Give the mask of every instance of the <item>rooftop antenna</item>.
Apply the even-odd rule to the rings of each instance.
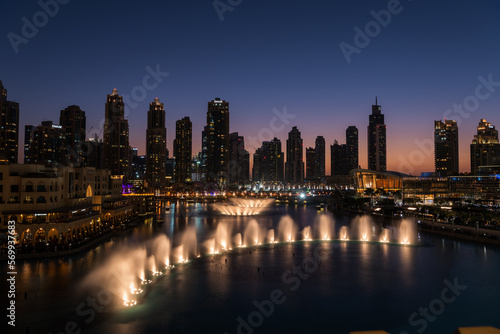
[[[376,95],[376,105],[378,105],[378,97]]]

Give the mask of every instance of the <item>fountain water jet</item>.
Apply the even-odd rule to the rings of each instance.
[[[415,223],[413,221],[406,219],[405,219],[400,222],[398,232],[399,242],[406,245],[413,244],[416,242],[417,236],[417,232]]]
[[[363,216],[361,217],[357,217],[353,220],[351,224],[352,224],[351,229],[353,233],[353,235],[357,235],[358,239],[362,241],[370,241],[373,233],[372,229],[372,225],[371,218],[368,216]]]
[[[215,248],[214,250],[218,252],[229,249],[232,247],[231,238],[231,226],[233,225],[230,225],[225,222],[222,222],[217,225],[217,228],[215,234]]]
[[[334,224],[334,220],[332,216],[328,214],[321,214],[317,223],[317,229],[319,234],[319,238],[322,240],[330,240],[333,238]]]
[[[304,242],[305,241],[310,241],[311,239],[311,230],[310,226],[308,226],[304,228],[302,232]]]
[[[253,199],[231,198],[228,203],[218,203],[213,205],[214,209],[221,213],[225,215],[241,216],[245,216],[258,215],[275,201],[274,199]]]
[[[242,238],[241,233],[237,233],[233,238],[234,243],[236,246],[237,247],[241,247],[243,246],[242,242]]]
[[[346,226],[342,226],[340,229],[339,233],[340,235],[340,240],[344,241],[348,241],[349,239],[349,234],[348,227]]]
[[[162,234],[161,234],[153,240],[152,245],[152,253],[154,254],[155,258],[159,260],[163,264],[167,267],[171,266],[170,265],[170,261],[171,245],[170,241],[166,235]]]
[[[260,241],[259,235],[260,231],[260,229],[259,225],[256,220],[252,219],[248,224],[245,229],[243,235],[243,245],[246,246],[259,245]]]
[[[379,241],[383,243],[388,243],[389,241],[389,230],[387,228],[383,228],[380,235]]]
[[[277,243],[277,241],[275,239],[275,233],[274,229],[270,229],[269,231],[268,229],[267,236],[267,241],[270,243]]]
[[[278,227],[279,236],[279,240],[285,242],[291,242],[295,241],[296,228],[295,223],[291,217],[287,215],[288,216],[283,216],[280,221]]]

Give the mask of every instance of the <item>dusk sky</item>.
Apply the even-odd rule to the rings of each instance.
[[[44,19],[37,1],[4,0],[0,5],[0,78],[8,92],[8,99],[20,103],[20,147],[24,141],[24,124],[38,125],[45,119],[58,123],[60,110],[74,103],[86,111],[88,138],[102,130],[106,97],[116,87],[122,96],[142,91],[143,79],[155,68],[170,75],[160,75],[158,85],[151,78],[145,99],[129,98],[137,106],[127,105],[130,128],[130,144],[144,154],[147,111],[155,96],[165,104],[167,115],[167,141],[171,156],[176,120],[189,115],[193,123],[193,155],[201,150],[201,132],[206,120],[207,102],[217,97],[230,102],[230,131],[245,136],[247,150],[253,155],[257,142],[272,139],[264,129],[274,125],[273,135],[281,139],[284,151],[288,131],[296,124],[302,133],[305,147],[313,146],[316,135],[325,136],[327,147],[327,175],[330,170],[330,145],[335,139],[344,144],[346,127],[354,124],[360,131],[360,165],[367,168],[367,133],[368,118],[376,95],[386,118],[388,142],[388,170],[417,174],[423,171],[433,171],[433,121],[446,118],[459,121],[461,172],[470,172],[469,146],[481,117],[500,128],[500,1],[461,1],[402,0],[387,25],[372,33],[369,44],[352,54],[349,64],[340,47],[343,42],[355,46],[355,26],[364,31],[367,23],[375,20],[370,12],[385,10],[393,1],[296,1],[232,0],[232,11],[223,12],[223,21],[210,0],[172,1],[90,1],[74,0],[59,6],[58,13],[41,24],[36,34],[14,48],[9,38],[9,32],[22,36],[23,16],[29,21]],[[277,109],[282,114],[284,109],[295,118],[271,123]],[[469,104],[461,114],[453,110],[453,104]],[[478,89],[478,85],[489,80],[495,83]],[[416,142],[426,142],[423,151]]]

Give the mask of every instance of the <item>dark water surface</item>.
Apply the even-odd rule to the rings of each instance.
[[[356,242],[318,241],[268,245],[238,250],[214,256],[205,256],[178,267],[169,274],[158,279],[136,307],[127,309],[119,308],[109,313],[101,312],[96,295],[79,290],[83,277],[104,262],[108,256],[122,246],[132,247],[162,232],[175,242],[177,232],[194,225],[199,240],[206,240],[220,221],[228,221],[241,231],[251,218],[245,217],[223,217],[208,213],[206,205],[174,205],[172,211],[166,214],[163,226],[157,228],[152,224],[146,224],[125,235],[118,236],[85,253],[65,258],[27,261],[18,264],[17,289],[17,332],[42,333],[75,332],[80,329],[85,333],[344,333],[351,331],[383,329],[391,333],[451,333],[459,326],[490,325],[500,327],[500,254],[498,248],[422,234],[418,246]],[[314,208],[282,206],[256,218],[261,226],[274,227],[283,215],[289,214],[301,230],[317,220],[318,213]],[[347,217],[335,217],[337,230],[350,222]]]

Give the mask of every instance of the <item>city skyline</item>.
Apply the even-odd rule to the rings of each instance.
[[[498,83],[500,74],[496,72],[496,56],[500,51],[495,32],[500,31],[500,24],[497,19],[500,9],[498,3],[439,2],[430,12],[426,2],[401,2],[402,10],[358,53],[352,54],[349,64],[338,46],[343,42],[354,45],[355,27],[363,28],[375,18],[369,13],[387,8],[387,1],[359,3],[327,3],[316,1],[306,6],[301,3],[290,3],[285,12],[281,5],[262,1],[244,2],[225,14],[222,22],[211,2],[155,4],[155,11],[168,18],[168,24],[149,20],[153,1],[129,6],[112,1],[101,5],[72,2],[60,6],[59,12],[15,53],[8,38],[1,39],[2,55],[2,80],[9,93],[9,100],[21,102],[20,124],[38,125],[44,120],[55,120],[59,110],[75,104],[87,112],[88,138],[102,129],[103,95],[115,86],[131,103],[126,112],[130,123],[135,125],[130,131],[130,141],[144,155],[147,104],[157,96],[164,103],[167,113],[167,148],[172,152],[176,120],[188,115],[193,121],[193,153],[201,151],[201,132],[204,125],[197,121],[205,115],[205,102],[218,95],[232,103],[231,127],[247,139],[246,148],[250,153],[260,146],[259,133],[270,126],[275,110],[296,116],[280,131],[263,140],[270,140],[275,136],[283,141],[292,125],[300,126],[305,147],[312,147],[316,136],[323,135],[330,146],[350,124],[364,130],[373,97],[378,96],[386,116],[387,132],[388,170],[408,171],[406,162],[415,161],[413,175],[433,170],[433,157],[421,143],[433,139],[431,121],[447,118],[459,120],[460,136],[460,171],[469,171],[469,146],[478,121],[483,118],[494,124],[500,124]],[[2,23],[5,37],[8,33],[22,34],[22,16],[29,20],[41,9],[36,2],[26,4],[8,3],[8,15]],[[480,89],[481,98],[477,108],[455,109],[453,105],[472,103],[478,85],[488,81],[495,83],[487,89]],[[123,53],[111,51],[108,38],[94,38],[96,31],[107,31],[123,49]],[[360,165],[367,166],[365,145],[360,145]],[[146,93],[143,99],[134,99],[131,92],[141,93],[140,86]],[[122,15],[110,17],[104,13],[113,12],[118,7]],[[359,143],[366,143],[366,131],[360,131]],[[203,31],[189,29],[195,22],[204,27]],[[416,29],[422,22],[426,22],[424,29]],[[330,169],[327,151],[327,175]]]
[[[80,138],[84,130],[87,135],[90,131],[86,130],[85,124],[85,120],[86,116],[85,111],[82,111],[78,105],[69,105],[64,109],[60,111],[61,113],[59,121],[60,125],[55,125],[54,121],[42,121],[39,126],[35,126],[28,124],[24,125],[26,131],[19,131],[19,141],[26,143],[23,145],[19,145],[19,158],[18,156],[19,163],[23,163],[26,154],[29,147],[29,143],[25,141],[24,135],[25,136],[29,128],[35,129],[44,125],[46,126],[59,128],[61,124],[69,122],[64,128],[66,138],[63,139],[67,142],[66,149],[69,150],[68,155],[68,162],[75,163],[74,159],[78,159],[77,163],[80,163],[80,160],[85,162],[85,152],[82,151],[83,142]],[[120,123],[126,124],[125,133],[128,141],[128,131],[129,133],[128,125],[128,121],[126,113],[125,114],[126,105],[123,100],[123,97],[118,94],[118,90],[114,88],[111,94],[107,94],[107,101],[105,107],[105,119],[109,120],[103,125],[105,125],[102,130],[106,129],[106,123],[112,123],[114,118]],[[384,159],[391,156],[391,152],[386,152],[385,144],[386,132],[386,125],[384,122],[384,115],[381,111],[381,107],[378,103],[378,97],[376,97],[375,105],[372,105],[372,114],[369,115],[368,129],[368,133],[367,137],[369,137],[369,133],[371,133],[371,127],[372,121],[374,125],[379,123],[383,125],[383,129],[384,131],[383,135],[384,143],[382,144],[383,148],[383,153]],[[452,173],[448,173],[445,175],[457,175],[460,173],[473,173],[477,172],[477,166],[472,165],[474,164],[472,157],[472,152],[473,151],[469,150],[469,165],[465,167],[467,169],[463,170],[460,168],[465,164],[461,161],[465,159],[460,153],[463,149],[459,144],[455,152],[459,152],[458,154],[454,153],[453,154],[455,160],[455,164],[458,164],[458,170],[455,166]],[[307,150],[303,143],[304,141],[301,137],[302,147],[302,159],[304,179],[306,179],[307,159]],[[421,173],[423,173],[435,172],[439,173],[438,169],[436,166],[436,143],[434,142],[435,138],[432,143],[434,147],[431,158],[434,163],[434,168],[427,170],[422,170]],[[327,157],[326,152],[334,154],[329,150],[325,150],[325,171],[326,171],[325,175],[332,175],[331,165],[329,162],[333,162],[333,158],[331,154],[329,154],[328,159],[328,163],[326,163],[326,159]],[[220,101],[228,110],[229,103],[217,97],[215,99],[209,102],[209,111],[210,111],[215,102],[215,106]],[[249,174],[250,178],[253,173],[252,171],[254,162],[254,155],[258,151],[259,147],[249,155],[252,157],[250,161]],[[358,159],[354,159],[360,161],[363,159],[359,156],[359,152],[363,150],[363,145],[359,145],[359,140],[360,139],[356,138],[356,144],[358,144],[357,151]],[[140,152],[143,154],[138,154],[138,145],[129,142],[129,147],[136,149],[136,154],[146,156],[148,152]],[[195,151],[191,148],[191,158],[195,158],[198,154],[202,154],[201,145],[200,146],[200,151]],[[349,133],[350,129],[355,129],[357,135],[357,129],[355,125],[350,125],[347,129],[346,136],[349,140]],[[359,167],[363,169],[376,170],[375,165],[370,168],[370,165],[364,166],[360,163]],[[103,140],[104,138],[95,137],[99,135],[94,134],[94,138],[86,137],[87,144],[93,140],[98,139],[96,138]],[[443,124],[442,120],[435,120],[435,130],[434,137],[436,136],[436,128],[438,123]],[[157,96],[151,104],[150,102],[150,107],[155,104],[159,104],[159,100]],[[78,123],[78,134],[73,134],[72,128],[74,128]],[[159,123],[164,122],[159,126],[166,128],[164,124],[168,115],[165,115],[163,120]],[[335,137],[331,146],[333,150],[334,145],[338,145],[338,141]],[[448,120],[444,119],[444,124],[447,124],[449,122],[458,123],[453,120]],[[175,133],[179,132],[177,128],[180,120],[176,120],[176,128],[174,132]],[[176,139],[174,138],[172,141],[173,150],[175,153],[175,143]],[[229,122],[229,117],[227,117],[227,120],[224,120],[225,124],[224,127],[227,127]],[[326,142],[323,136],[316,136],[315,141],[319,138],[323,138],[322,140]],[[167,137],[166,144],[166,152],[168,152],[168,143],[169,141]],[[458,142],[462,136],[456,135],[456,141]],[[411,172],[408,174],[417,176],[421,174],[419,173],[413,173]],[[164,114],[167,112],[164,110],[163,103],[160,104]],[[110,108],[110,103],[114,105],[117,101],[118,105]],[[189,116],[184,116],[182,120],[189,120]],[[110,115],[114,113],[118,113],[115,118]],[[480,122],[486,122],[485,118],[481,118]],[[190,141],[192,142],[193,135],[191,133],[190,137]],[[269,140],[263,140],[261,143],[262,145]],[[146,115],[147,118],[149,118],[150,109]],[[74,115],[69,118],[62,115],[70,115]],[[227,138],[229,138],[229,129],[227,129]],[[391,169],[382,168],[381,171],[389,170]],[[145,140],[147,143],[148,139],[148,135],[146,135]],[[297,126],[293,126],[291,131],[297,128]],[[241,140],[245,141],[244,140],[244,136],[240,136]],[[478,135],[474,135],[473,137],[474,141]],[[191,143],[189,145],[191,147],[196,147]],[[405,173],[404,171],[398,170],[394,170],[396,171]],[[368,159],[365,160],[368,162],[370,156],[368,153]],[[70,141],[76,141],[72,145]],[[354,166],[351,162],[348,164]],[[206,119],[210,122],[210,118]],[[488,126],[492,124],[488,122]],[[62,153],[60,154],[64,155],[67,153]],[[104,157],[104,161],[106,161],[106,157]],[[207,114],[207,117],[210,117],[209,114]],[[229,147],[229,142],[226,146]],[[369,144],[366,148],[367,148],[367,153]],[[379,116],[382,119],[378,119]],[[317,145],[316,141],[314,145]],[[354,148],[350,148],[351,151]],[[166,138],[166,133],[164,135]],[[19,127],[19,124],[16,125]],[[14,102],[16,105],[18,104]],[[43,159],[40,161],[44,161]],[[373,137],[376,138],[377,136]],[[146,147],[147,150],[147,144]]]

